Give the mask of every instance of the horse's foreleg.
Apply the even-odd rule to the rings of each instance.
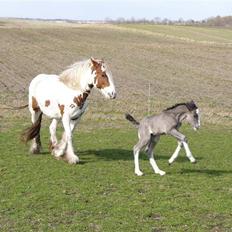
[[[41,151],[42,147],[40,137],[40,129],[39,127],[37,135],[33,138],[32,143],[30,148],[30,152],[33,154],[39,154]],[[39,119],[39,118],[42,113],[41,111],[34,111],[32,108],[31,111],[31,120],[34,125]]]
[[[63,125],[65,132],[63,135],[62,141],[59,147],[58,151],[55,151],[55,156],[58,157],[59,157],[65,154],[65,157],[64,157],[70,164],[74,164],[79,162],[79,158],[75,155],[73,148],[72,141],[72,130],[74,129],[75,125],[71,120],[69,116],[64,114],[62,120]]]
[[[181,149],[183,145],[182,146],[182,142],[178,141],[178,144],[176,149],[171,157],[168,162],[169,162],[170,165],[175,161],[178,156]]]
[[[67,142],[68,143],[67,146],[64,157],[64,159],[70,163],[70,164],[74,164],[79,162],[79,158],[74,152],[73,146],[72,144],[72,136],[71,136],[71,140],[70,138]],[[72,133],[76,126],[79,121],[79,120],[72,120],[70,121],[70,125],[71,135],[72,135]],[[66,135],[66,139],[68,139],[67,135],[66,134],[65,132],[63,136],[63,138],[65,134]]]
[[[50,150],[54,149],[58,142],[57,143],[56,130],[58,122],[58,121],[57,119],[53,119],[52,122],[49,127],[50,135]]]

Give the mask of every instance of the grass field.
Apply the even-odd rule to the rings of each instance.
[[[136,177],[133,172],[133,166],[132,147],[136,140],[136,133],[134,129],[99,130],[92,132],[81,131],[75,134],[75,144],[81,160],[81,165],[71,166],[64,162],[55,160],[48,152],[47,146],[48,142],[48,132],[43,128],[44,151],[42,155],[34,156],[28,154],[28,148],[18,142],[18,136],[22,128],[19,124],[15,123],[12,130],[1,133],[0,140],[1,146],[0,150],[1,158],[0,163],[1,187],[0,226],[2,231],[232,231],[231,196],[232,192],[231,183],[231,130],[218,131],[218,129],[205,128],[196,133],[189,129],[183,129],[190,139],[190,146],[198,161],[195,165],[191,164],[182,152],[176,163],[171,166],[167,164],[168,159],[176,147],[176,142],[168,137],[163,137],[156,150],[158,166],[167,172],[167,176],[161,177],[153,173],[145,154],[141,154],[141,166],[146,175],[142,177]]]
[[[0,110],[0,231],[105,231],[131,231],[157,232],[184,231],[232,231],[232,183],[231,179],[232,167],[231,145],[232,107],[231,77],[232,41],[231,30],[214,28],[138,25],[94,25],[60,24],[41,22],[10,21],[2,20],[0,24],[0,106],[25,104],[27,100],[27,87],[31,79],[39,73],[59,73],[68,65],[78,60],[93,56],[104,57],[109,64],[116,83],[118,98],[112,101],[106,100],[96,91],[91,94],[89,108],[74,135],[74,145],[82,163],[75,166],[54,159],[48,152],[48,120],[44,119],[42,131],[43,154],[33,156],[28,153],[29,147],[19,143],[20,132],[30,125],[30,117],[27,110],[13,112]],[[134,175],[132,148],[137,140],[137,132],[124,118],[124,113],[130,111],[138,120],[148,113],[148,85],[151,84],[150,111],[155,113],[175,103],[195,99],[202,112],[202,128],[197,133],[187,126],[182,129],[189,140],[191,150],[198,161],[195,165],[191,164],[182,152],[177,160],[172,166],[168,166],[168,159],[176,147],[176,141],[169,137],[163,137],[157,147],[156,156],[158,166],[168,173],[162,177],[154,174],[144,153],[140,157],[141,168],[146,175],[139,177]]]

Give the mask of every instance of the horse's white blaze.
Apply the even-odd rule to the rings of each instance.
[[[113,80],[112,75],[110,71],[104,67],[105,68],[101,68],[104,73],[105,71],[108,78],[109,86],[105,87],[101,89],[100,90],[105,97],[108,98],[115,98],[116,96],[116,92]]]

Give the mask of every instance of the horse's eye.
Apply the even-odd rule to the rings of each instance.
[[[106,78],[106,74],[102,74],[102,77]]]

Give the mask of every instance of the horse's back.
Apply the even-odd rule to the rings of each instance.
[[[39,85],[44,84],[44,81],[46,85],[52,84],[58,81],[60,76],[56,75],[40,74],[38,75],[34,78],[32,80],[29,86],[29,92],[33,92]]]

